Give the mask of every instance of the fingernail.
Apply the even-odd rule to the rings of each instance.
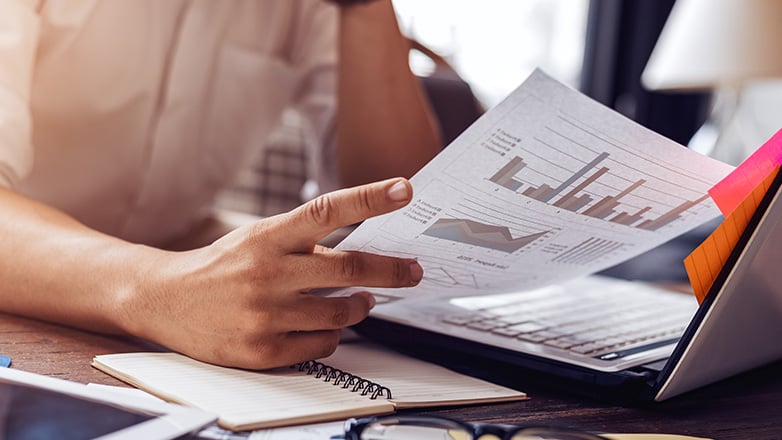
[[[369,306],[370,310],[374,308],[376,304],[376,300],[374,296],[372,294],[368,293],[366,293],[365,296],[367,299],[369,303]]]
[[[423,277],[423,269],[417,261],[411,262],[409,267],[410,271],[411,281],[411,285],[415,285],[419,283]]]
[[[394,201],[404,201],[408,200],[410,196],[408,187],[405,182],[400,180],[389,188],[387,193],[390,199]]]

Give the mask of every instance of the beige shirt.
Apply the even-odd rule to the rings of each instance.
[[[320,0],[1,0],[0,5],[0,183],[65,211],[93,228],[137,242],[160,244],[185,232],[208,209],[217,191],[227,184],[267,136],[286,106],[297,106],[314,135],[325,145],[334,118],[337,10]]]

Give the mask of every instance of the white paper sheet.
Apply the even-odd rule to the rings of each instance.
[[[426,272],[418,287],[402,289],[369,289],[382,301],[440,296],[471,295],[530,289],[597,272],[647,251],[719,215],[706,190],[731,171],[732,167],[694,152],[647,129],[536,70],[515,92],[477,121],[412,179],[415,193],[412,203],[397,212],[365,221],[336,248],[344,250],[357,250],[418,259]],[[327,295],[345,295],[358,289],[334,290]]]

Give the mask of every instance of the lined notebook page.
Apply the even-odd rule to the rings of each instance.
[[[321,362],[373,381],[390,389],[392,393],[392,400],[398,409],[440,405],[450,405],[509,401],[526,399],[525,393],[461,374],[430,363],[421,361],[369,343],[368,342],[342,344],[335,353]]]
[[[333,355],[319,362],[391,389],[392,401],[379,398],[375,400],[292,368],[283,368],[259,372],[220,367],[197,361],[175,353],[136,353],[101,355],[93,358],[93,366],[131,384],[167,400],[193,406],[217,414],[221,425],[230,429],[242,430],[302,423],[309,423],[390,413],[399,408],[496,402],[526,399],[525,393],[474,378],[365,342],[341,344]]]
[[[291,368],[285,368],[256,372],[220,367],[197,361],[175,353],[130,353],[95,356],[93,366],[137,387],[170,401],[196,407],[218,415],[220,425],[229,429],[242,430],[302,423],[316,422],[389,413],[394,411],[393,404],[383,399],[372,400],[365,396],[337,387]]]

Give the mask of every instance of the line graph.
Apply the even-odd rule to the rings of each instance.
[[[428,267],[425,273],[424,281],[439,285],[445,287],[462,287],[479,288],[475,273],[457,274],[445,267]]]
[[[507,227],[490,225],[467,219],[453,219],[443,218],[438,220],[423,232],[423,235],[492,249],[509,253],[515,252],[545,235],[548,231],[539,232],[525,236],[514,238]]]

